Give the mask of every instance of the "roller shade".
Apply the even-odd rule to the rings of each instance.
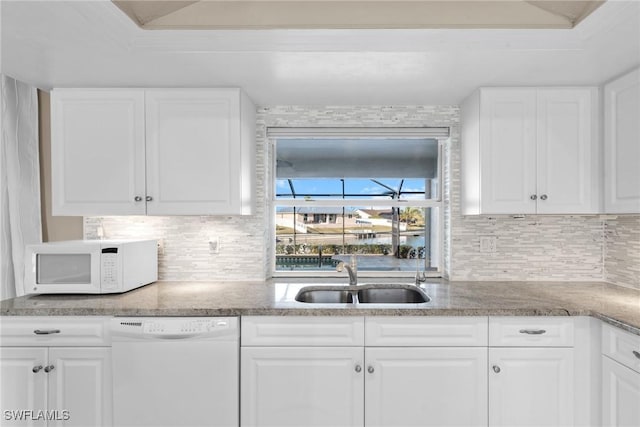
[[[439,139],[448,138],[450,132],[448,127],[365,127],[307,127],[303,128],[283,127],[269,127],[267,130],[267,137],[276,139],[297,138],[386,138],[435,138]]]

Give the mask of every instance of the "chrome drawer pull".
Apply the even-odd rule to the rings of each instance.
[[[536,335],[541,335],[547,332],[545,331],[547,330],[538,329],[540,330],[526,329],[521,329],[519,332],[523,334]]]
[[[640,359],[640,352],[633,350],[632,352],[635,357],[639,359]]]
[[[55,366],[53,365],[49,365],[44,368],[45,373],[48,373],[54,370],[55,368]]]
[[[37,329],[33,331],[35,335],[40,335],[57,334],[61,332],[59,329],[43,330],[41,330]]]
[[[43,366],[41,365],[37,366],[36,366],[32,368],[32,372],[34,373],[38,373],[41,369],[42,371]]]

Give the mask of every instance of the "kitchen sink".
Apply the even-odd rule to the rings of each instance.
[[[353,294],[347,290],[341,289],[318,289],[311,287],[307,287],[301,289],[297,294],[295,298],[296,301],[307,303],[353,303]]]
[[[364,284],[366,285],[348,286],[308,286],[300,289],[295,298],[296,301],[306,303],[331,304],[349,304],[353,303],[368,304],[413,304],[426,303],[430,301],[430,297],[421,289],[415,285],[407,284]]]
[[[358,291],[358,301],[361,303],[372,303],[395,304],[418,303],[425,303],[430,301],[430,298],[418,287],[411,285],[403,285],[403,287],[396,286],[388,287],[377,287],[365,289]]]

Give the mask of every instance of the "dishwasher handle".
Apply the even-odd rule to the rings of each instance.
[[[148,333],[144,333],[139,337],[143,338],[147,338],[157,340],[178,340],[196,338],[203,337],[203,334],[193,333],[195,334],[180,334],[182,333],[174,334],[160,334]]]

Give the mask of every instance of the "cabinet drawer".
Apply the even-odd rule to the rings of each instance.
[[[364,317],[306,317],[302,316],[294,317],[249,316],[241,318],[241,340],[242,346],[364,346]]]
[[[488,326],[486,317],[378,317],[366,318],[365,341],[367,346],[394,346],[411,347],[440,346],[487,346]]]
[[[633,334],[607,324],[603,324],[602,334],[603,332],[602,348],[603,354],[609,357],[625,366],[634,370],[640,373],[640,336]]]
[[[110,346],[109,317],[83,317],[61,316],[48,316],[46,317],[3,317],[0,323],[0,337],[3,346]]]
[[[489,345],[499,347],[572,347],[574,344],[574,330],[573,319],[566,317],[489,317]]]

